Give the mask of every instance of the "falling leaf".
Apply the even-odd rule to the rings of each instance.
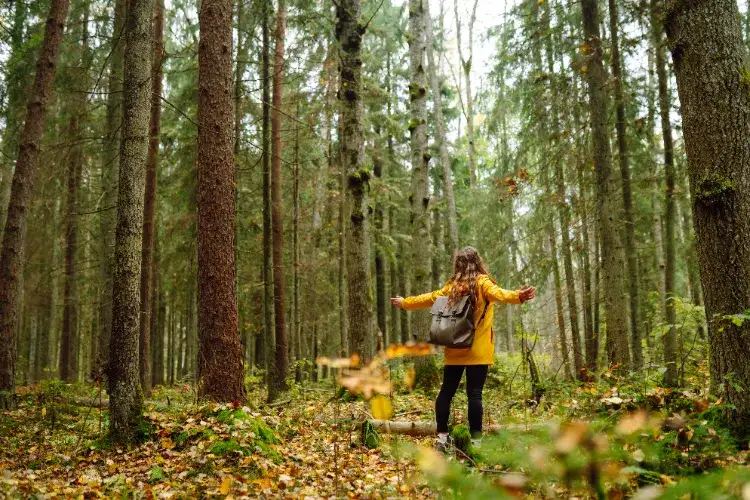
[[[632,413],[622,418],[618,424],[616,429],[619,435],[629,435],[639,431],[646,425],[648,418],[647,412],[643,411],[637,411],[639,412]]]
[[[374,394],[389,394],[392,389],[392,385],[390,381],[377,376],[365,373],[357,373],[344,377],[342,377],[338,380],[340,385],[354,394],[361,394],[368,399]]]
[[[571,422],[563,427],[559,436],[555,444],[556,451],[561,454],[568,454],[574,450],[583,440],[588,430],[588,425],[583,422]]]
[[[316,361],[317,365],[322,366],[329,366],[332,368],[344,368],[355,367],[359,365],[360,361],[359,355],[355,353],[349,358],[335,358],[319,357]]]
[[[370,402],[372,415],[377,419],[382,420],[389,420],[392,414],[392,406],[390,398],[386,396],[382,395],[374,396]]]
[[[385,359],[392,359],[410,356],[424,356],[432,354],[432,347],[426,343],[412,343],[400,344],[392,344],[387,347],[385,351]]]

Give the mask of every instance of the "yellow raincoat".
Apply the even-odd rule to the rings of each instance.
[[[477,279],[478,303],[474,311],[474,318],[475,324],[480,318],[488,301],[490,303],[485,316],[476,328],[474,341],[471,349],[459,349],[445,348],[444,355],[444,365],[492,365],[494,361],[494,332],[492,327],[494,316],[494,302],[517,304],[521,303],[518,291],[507,291],[500,288],[487,275],[482,275]],[[448,283],[440,290],[412,297],[408,297],[403,300],[403,307],[407,310],[414,310],[430,308],[439,296],[449,296],[453,284]]]

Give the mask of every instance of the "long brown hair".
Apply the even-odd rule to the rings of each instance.
[[[454,257],[453,268],[453,274],[450,279],[451,289],[449,299],[449,305],[455,305],[459,300],[461,296],[469,295],[472,305],[476,308],[478,298],[477,279],[483,275],[489,276],[485,263],[475,248],[471,247],[466,247],[456,252]]]

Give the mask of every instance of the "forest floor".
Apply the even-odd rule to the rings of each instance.
[[[192,386],[157,388],[147,403],[142,444],[126,449],[115,445],[106,438],[107,411],[96,407],[100,391],[90,386],[69,386],[49,381],[41,387],[21,387],[17,409],[0,412],[0,498],[211,498],[435,498],[439,497],[498,498],[505,496],[532,498],[622,498],[634,495],[641,498],[714,498],[750,498],[750,458],[719,424],[722,403],[689,391],[670,391],[629,381],[605,379],[596,383],[551,385],[541,406],[524,404],[518,394],[512,395],[502,382],[490,383],[485,396],[485,425],[546,423],[542,429],[506,431],[485,439],[480,450],[468,448],[447,460],[432,450],[434,439],[379,434],[377,442],[363,443],[361,423],[378,411],[361,398],[337,397],[333,381],[294,387],[272,406],[265,403],[260,389],[251,393],[245,405],[196,404]],[[392,396],[391,420],[430,421],[433,417],[433,398],[400,390]],[[454,401],[453,422],[456,427],[465,421],[466,396],[460,392]]]

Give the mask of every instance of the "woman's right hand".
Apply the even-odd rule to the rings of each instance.
[[[536,287],[523,286],[519,291],[519,297],[521,302],[524,303],[535,298],[536,291]]]
[[[400,309],[403,309],[403,304],[404,298],[400,296],[397,296],[392,298],[391,297],[391,301],[392,305]]]

